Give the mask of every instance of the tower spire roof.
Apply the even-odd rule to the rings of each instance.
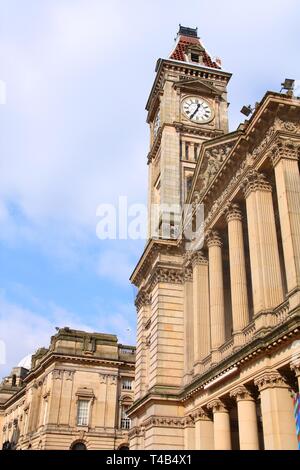
[[[169,57],[171,59],[191,63],[202,65],[213,68],[221,69],[221,61],[218,59],[213,60],[203,46],[198,35],[198,28],[192,28],[179,25],[179,32],[178,30],[175,46]]]

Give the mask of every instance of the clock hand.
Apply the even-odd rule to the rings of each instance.
[[[198,111],[201,105],[202,104],[198,104],[196,109],[192,115],[191,114],[190,119],[192,119]]]

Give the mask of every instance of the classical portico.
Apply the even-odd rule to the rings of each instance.
[[[132,435],[143,429],[143,446],[151,450],[154,441],[162,448],[179,449],[182,441],[186,449],[297,449],[295,420],[293,413],[293,394],[299,393],[300,335],[300,187],[299,164],[300,142],[300,100],[291,95],[267,92],[251,117],[229,134],[217,119],[196,125],[181,114],[181,99],[184,104],[186,94],[205,96],[208,104],[208,85],[211,69],[204,75],[203,58],[197,67],[184,56],[175,63],[161,61],[156,81],[148,102],[150,126],[158,106],[163,117],[164,95],[171,90],[164,88],[163,76],[172,77],[175,94],[169,97],[168,112],[174,112],[178,142],[184,141],[188,132],[193,133],[193,146],[198,145],[197,160],[188,168],[192,177],[188,191],[182,192],[182,184],[176,187],[175,179],[170,180],[169,195],[177,191],[177,198],[193,208],[184,218],[183,227],[195,225],[197,206],[204,204],[204,234],[191,245],[182,232],[169,238],[150,238],[143,254],[130,279],[139,289],[137,298],[138,326],[138,350],[142,348],[146,336],[149,346],[149,373],[144,373],[146,360],[137,363],[137,376],[141,377],[130,413],[133,425]],[[167,123],[161,122],[160,133],[152,134],[150,157],[150,183],[155,173],[156,182],[164,171],[164,163],[161,158],[164,144],[163,136]],[[169,420],[168,431],[156,426],[144,427],[148,416]],[[214,91],[227,81],[215,64]],[[179,150],[176,166],[185,165],[187,146],[184,154]],[[155,185],[149,188],[151,201],[160,185]],[[195,32],[183,39],[187,43],[192,36],[191,44],[196,41]],[[185,63],[185,72],[178,70],[180,60]],[[226,99],[223,87],[223,94],[218,96],[219,102]],[[132,440],[132,448],[140,448],[136,440]],[[168,436],[168,441],[158,439],[158,435]],[[149,299],[148,308],[141,298]],[[184,72],[190,77],[186,82],[183,77]],[[173,140],[167,151],[172,152]],[[178,42],[183,44],[180,34]]]

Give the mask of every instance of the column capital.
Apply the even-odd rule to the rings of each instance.
[[[236,203],[231,203],[227,206],[226,211],[226,217],[227,223],[228,223],[233,220],[237,220],[241,221],[242,219],[242,213],[240,209],[240,206]]]
[[[192,413],[191,415],[185,416],[183,419],[183,423],[184,427],[194,427],[195,422],[194,421],[194,417]]]
[[[252,395],[247,388],[243,385],[237,387],[230,392],[230,397],[234,398],[237,402],[240,401],[254,401],[254,399]]]
[[[192,265],[194,267],[197,265],[208,265],[208,261],[206,257],[205,256],[202,251],[196,251],[191,255]]]
[[[288,384],[287,384],[285,379],[278,371],[274,370],[275,371],[269,371],[254,379],[254,384],[258,387],[259,391],[262,391],[268,388],[288,388]]]
[[[207,408],[212,410],[213,413],[223,412],[228,413],[228,410],[224,403],[219,399],[215,399],[207,404]]]
[[[290,364],[290,369],[295,373],[296,377],[300,377],[300,354],[299,357]]]
[[[211,420],[208,414],[203,408],[200,407],[195,410],[194,411],[192,414],[194,421],[196,422],[200,420],[203,421],[211,421]]]
[[[207,245],[209,248],[214,246],[221,247],[223,246],[222,240],[218,231],[214,230],[210,230],[207,234]]]
[[[266,177],[263,173],[260,173],[255,170],[251,170],[246,177],[245,180],[243,187],[245,198],[247,198],[251,192],[258,191],[263,191],[272,192],[272,187]]]
[[[184,281],[187,282],[191,282],[193,280],[193,276],[192,269],[190,266],[185,266],[183,271]]]
[[[275,143],[268,154],[272,163],[273,167],[275,167],[280,160],[283,159],[295,160],[298,161],[299,157],[299,152],[300,146],[299,142],[295,142],[282,140]]]

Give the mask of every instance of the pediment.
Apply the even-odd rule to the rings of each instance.
[[[174,89],[179,89],[191,91],[195,91],[210,95],[221,95],[222,91],[217,88],[212,84],[206,82],[198,78],[194,79],[184,79],[179,81],[174,84]]]

